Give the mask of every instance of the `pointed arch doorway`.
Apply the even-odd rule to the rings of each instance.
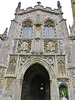
[[[49,75],[46,69],[41,65],[37,63],[32,65],[27,69],[27,71],[25,73],[23,80],[22,86],[21,99],[22,100],[50,100],[50,86]]]

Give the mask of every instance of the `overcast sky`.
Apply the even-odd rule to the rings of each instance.
[[[1,0],[0,5],[0,34],[2,34],[7,26],[9,30],[11,22],[11,20],[15,18],[14,17],[15,10],[18,4],[18,2],[21,2],[21,9],[27,9],[25,8],[32,6],[33,8],[35,4],[36,5],[38,1],[40,1],[43,6],[46,7],[47,6],[52,8],[53,10],[55,8],[56,10],[57,6],[57,2],[58,0]],[[63,15],[64,19],[67,19],[67,25],[69,28],[69,24],[71,27],[73,23],[72,13],[71,4],[71,0],[59,0],[61,2],[62,10],[64,13]]]

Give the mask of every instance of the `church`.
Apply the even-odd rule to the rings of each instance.
[[[74,21],[73,22],[73,26],[69,28],[71,32],[70,36],[67,28],[66,19],[63,18],[63,15],[61,3],[58,0],[57,5],[57,9],[53,9],[49,7],[45,7],[39,2],[33,7],[29,7],[25,9],[21,9],[21,2],[19,2],[17,7],[15,11],[15,17],[11,22],[10,28],[8,34],[7,33],[7,27],[2,35],[1,33],[0,36],[0,100],[75,100],[75,0],[71,0],[72,5],[73,17]]]

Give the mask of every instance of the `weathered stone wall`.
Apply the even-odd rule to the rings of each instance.
[[[38,63],[42,65],[48,72],[50,79],[51,96],[51,100],[59,100],[60,96],[59,95],[59,86],[63,84],[64,85],[68,87],[69,100],[74,100],[75,89],[74,89],[75,87],[74,80],[75,82],[74,73],[75,75],[74,70],[70,69],[71,66],[72,68],[75,63],[74,62],[74,44],[72,50],[72,52],[70,48],[70,43],[69,36],[66,24],[66,20],[62,18],[62,13],[61,9],[57,9],[53,10],[52,9],[47,7],[45,9],[44,7],[40,5],[37,5],[33,8],[28,8],[25,10],[17,9],[14,20],[11,21],[11,25],[9,31],[7,39],[2,42],[2,46],[0,50],[0,64],[4,66],[5,67],[0,67],[0,94],[1,92],[0,99],[3,100],[20,100],[21,97],[22,85],[23,78],[25,73],[30,66],[36,63]],[[55,38],[51,38],[45,39],[45,33],[44,26],[44,22],[48,20],[53,21],[55,24],[54,30],[55,32]],[[31,21],[33,26],[32,29],[32,37],[29,39],[25,38],[24,40],[21,36],[23,29],[23,27],[22,26],[25,21]],[[38,24],[40,28],[36,29]],[[38,32],[40,32],[39,36],[38,33]],[[73,45],[74,43],[74,41],[73,40]],[[38,30],[37,32],[35,31]],[[71,74],[72,72],[72,76]]]

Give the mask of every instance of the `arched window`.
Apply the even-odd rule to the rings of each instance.
[[[24,38],[31,38],[32,30],[32,23],[28,21],[26,22],[24,22],[22,26],[22,30],[21,35],[22,33],[21,37]]]
[[[55,36],[55,26],[54,22],[50,21],[46,21],[44,24],[45,28],[45,38],[54,38]]]
[[[59,87],[59,90],[60,100],[64,99],[65,100],[69,100],[68,95],[68,90],[66,86],[62,85]]]

